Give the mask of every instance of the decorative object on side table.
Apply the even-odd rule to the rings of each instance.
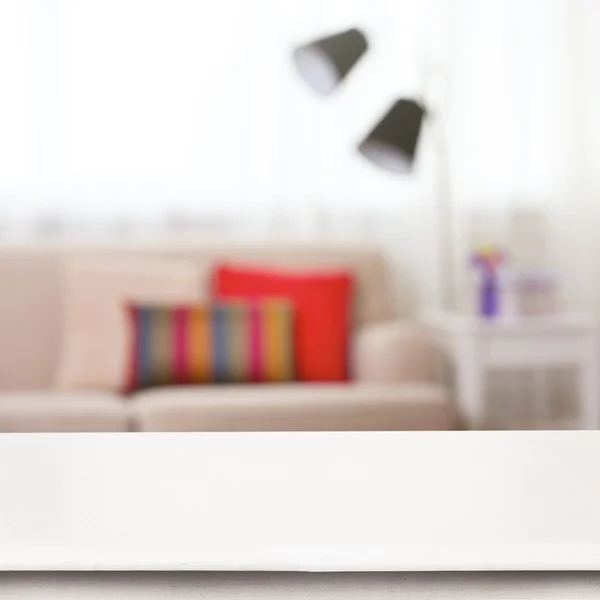
[[[557,273],[552,269],[540,267],[523,267],[519,268],[511,268],[507,274],[504,282],[507,310],[510,315],[517,318],[549,316],[561,312],[562,308],[562,302],[560,292],[560,279]]]
[[[478,268],[481,277],[479,287],[479,315],[485,318],[495,318],[500,312],[500,280],[499,273],[500,269],[506,261],[506,254],[491,244],[487,244],[479,247],[473,255],[471,262],[474,267]]]

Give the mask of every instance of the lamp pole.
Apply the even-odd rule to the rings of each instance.
[[[435,230],[437,249],[437,260],[439,295],[439,309],[449,311],[456,310],[458,306],[457,279],[457,269],[458,265],[456,215],[453,199],[450,170],[450,159],[447,130],[452,97],[452,85],[451,63],[446,60],[454,54],[456,38],[457,22],[459,8],[456,3],[448,0],[430,0],[429,9],[425,14],[438,15],[437,21],[430,22],[423,30],[421,54],[422,60],[422,79],[421,83],[427,105],[430,109],[430,121],[434,167]],[[437,48],[433,50],[433,44],[437,44]]]
[[[441,83],[441,90],[428,96],[427,102],[431,109],[430,122],[434,161],[434,194],[436,214],[435,216],[436,224],[438,263],[438,275],[440,299],[440,309],[445,310],[452,310],[456,308],[457,299],[456,286],[456,278],[455,217],[452,199],[447,130],[446,131],[450,91],[449,69],[444,65],[425,65],[425,78],[428,83]]]

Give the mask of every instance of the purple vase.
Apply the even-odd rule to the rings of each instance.
[[[485,274],[481,283],[480,294],[480,315],[485,318],[493,318],[497,316],[499,312],[499,289],[498,282],[496,277],[488,274]]]

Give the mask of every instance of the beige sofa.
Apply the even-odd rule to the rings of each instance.
[[[205,244],[168,244],[148,246],[128,245],[105,247],[50,245],[0,247],[0,432],[68,431],[240,431],[337,430],[442,430],[455,428],[457,420],[453,404],[446,389],[436,382],[436,354],[421,329],[397,318],[389,272],[381,255],[371,248],[309,245]],[[293,268],[315,268],[341,266],[352,269],[358,281],[358,293],[352,345],[354,380],[348,384],[311,385],[307,384],[168,387],[144,391],[128,397],[96,391],[60,393],[51,390],[61,344],[63,309],[61,274],[65,261],[74,256],[113,258],[153,256],[194,259],[208,287],[208,275],[216,259]]]

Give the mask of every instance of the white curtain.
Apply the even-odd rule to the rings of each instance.
[[[435,105],[432,126],[446,128],[457,245],[457,278],[464,283],[465,256],[473,237],[471,216],[478,216],[479,237],[501,236],[515,209],[526,208],[547,219],[551,259],[565,271],[565,285],[572,303],[588,307],[596,302],[596,190],[600,185],[594,164],[598,155],[600,82],[595,32],[600,24],[600,6],[593,0],[217,0],[0,0],[0,221],[3,235],[12,235],[36,221],[50,230],[65,219],[90,236],[94,224],[106,223],[120,231],[143,223],[208,224],[209,229],[233,220],[260,234],[355,236],[382,241],[416,285],[418,303],[433,301],[439,294],[440,248],[437,175],[439,164],[429,127],[422,142],[415,176],[399,178],[378,171],[358,157],[355,146],[397,96],[421,94]],[[315,37],[359,25],[369,37],[370,50],[343,86],[329,99],[316,98],[301,82],[291,63],[291,49]],[[431,86],[423,87],[426,72],[437,73]],[[439,77],[451,87],[436,95]]]
[[[463,255],[473,238],[473,231],[466,232],[477,216],[475,237],[511,242],[511,218],[520,214],[534,215],[544,223],[544,236],[539,236],[539,229],[521,235],[521,245],[560,270],[567,307],[578,309],[597,308],[598,252],[596,229],[600,222],[595,191],[600,182],[596,166],[600,121],[595,115],[600,97],[599,59],[596,31],[600,21],[600,5],[592,0],[450,0],[455,9],[451,40],[452,86],[451,121],[449,128],[451,169],[455,207]]]
[[[416,40],[423,14],[418,2],[397,0],[297,0],[284,3],[277,0],[221,0],[214,2],[191,0],[0,0],[3,93],[0,97],[0,114],[2,119],[0,189],[6,210],[31,213],[50,208],[83,215],[103,216],[123,212],[157,214],[173,208],[213,213],[243,209],[303,208],[344,201],[344,210],[415,195],[416,180],[401,181],[383,177],[356,157],[354,146],[396,95],[414,86]],[[347,86],[328,103],[310,95],[292,66],[291,51],[296,44],[356,23],[373,33],[373,49]],[[393,70],[386,59],[398,52],[407,53],[408,68]],[[391,19],[399,25],[386,31]]]

